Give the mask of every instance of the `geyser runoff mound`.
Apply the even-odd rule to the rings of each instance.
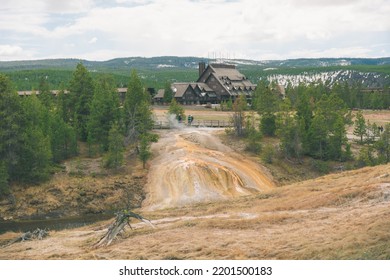
[[[275,186],[271,177],[266,172],[263,167],[239,154],[221,143],[219,139],[214,135],[215,129],[201,129],[190,128],[179,130],[173,130],[162,133],[160,141],[152,146],[153,152],[157,156],[152,160],[146,189],[148,194],[144,204],[145,208],[154,209],[176,207],[199,202],[203,202],[223,199],[266,191]]]

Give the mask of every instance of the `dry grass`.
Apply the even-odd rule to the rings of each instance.
[[[73,216],[83,214],[89,214],[100,213],[125,207],[126,202],[124,198],[124,193],[126,189],[134,195],[131,201],[133,206],[140,207],[141,203],[144,198],[145,194],[143,187],[146,181],[147,171],[142,169],[142,163],[134,158],[136,156],[130,153],[127,158],[127,164],[119,170],[111,171],[103,169],[100,164],[101,158],[76,158],[65,163],[65,169],[58,172],[47,182],[36,186],[16,185],[12,186],[13,194],[15,198],[15,204],[4,204],[0,205],[0,217],[16,219],[31,217],[39,218],[46,217]]]
[[[130,230],[108,247],[96,249],[92,246],[103,233],[109,222],[72,230],[52,232],[46,240],[20,243],[0,249],[0,259],[390,259],[390,164],[325,176],[320,178],[277,188],[272,191],[225,201],[219,201],[180,208],[175,208],[141,213],[151,219],[157,228],[153,229],[141,223],[134,224],[136,230]],[[15,236],[10,232],[0,237],[3,242]]]
[[[214,109],[204,108],[204,106],[184,106],[186,116],[187,115],[193,115],[195,120],[196,121],[213,120],[226,121],[226,122],[230,120],[232,113],[233,112],[221,111],[217,111]],[[154,114],[157,119],[162,121],[166,119],[166,114],[168,111],[168,107],[166,106],[156,106],[153,110]]]
[[[253,195],[226,200],[207,202],[189,206],[150,211],[143,210],[140,214],[152,220],[156,228],[150,228],[146,224],[133,222],[134,230],[129,230],[108,247],[97,248],[93,246],[104,233],[111,220],[72,230],[51,231],[49,237],[41,241],[29,241],[0,248],[0,259],[390,259],[390,164],[333,174],[287,185]],[[48,205],[54,208],[58,206],[60,196],[65,196],[74,192],[80,196],[81,189],[88,195],[99,182],[97,178],[89,176],[87,181],[75,176],[73,192],[69,192],[69,187],[60,181],[44,187],[44,193],[50,193],[47,197]],[[106,202],[110,196],[111,203],[115,203],[115,194],[108,190],[98,188],[97,194]],[[25,190],[26,196],[35,200],[38,206],[42,197],[37,190]],[[0,244],[4,244],[18,235],[14,233],[6,233],[0,236]],[[125,180],[126,176],[118,174],[108,180]],[[69,203],[73,203],[73,198],[69,198]]]

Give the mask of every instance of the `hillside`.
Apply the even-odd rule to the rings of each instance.
[[[28,90],[38,86],[40,77],[45,77],[53,87],[58,88],[61,81],[66,84],[70,79],[71,75],[77,64],[81,62],[95,75],[106,73],[113,74],[118,86],[125,86],[131,69],[136,69],[141,75],[148,87],[162,88],[167,81],[176,81],[189,82],[197,80],[198,70],[198,63],[202,61],[211,62],[216,61],[205,58],[197,57],[155,57],[149,58],[141,57],[119,58],[106,61],[91,61],[76,59],[55,59],[24,61],[0,61],[0,71],[8,74],[20,90]],[[364,87],[382,87],[390,84],[390,58],[377,58],[373,59],[365,58],[323,58],[321,59],[297,59],[261,61],[238,59],[219,59],[218,62],[232,63],[251,80],[256,83],[261,79],[277,80],[281,83],[286,85],[288,80],[294,83],[318,81],[320,78],[324,83],[345,82],[361,82]]]
[[[17,61],[0,61],[0,70],[4,71],[17,70],[48,69],[73,69],[80,61],[92,71],[106,70],[125,71],[132,68],[153,70],[162,68],[197,69],[199,61],[213,61],[212,59],[197,57],[186,57],[166,56],[164,57],[153,57],[149,58],[143,57],[116,58],[108,61],[91,61],[79,59],[53,59],[39,60]],[[286,68],[309,67],[351,66],[361,65],[370,66],[390,66],[390,58],[321,58],[319,59],[303,59],[273,60],[261,61],[241,59],[218,59],[218,61],[232,63],[237,65],[242,68],[253,66],[258,66],[265,69],[271,67]]]
[[[72,230],[52,231],[47,239],[40,241],[31,241],[16,244],[0,249],[0,259],[390,259],[390,186],[389,181],[390,165],[385,165],[331,175],[267,191],[260,194],[231,199],[226,201],[203,203],[192,206],[147,212],[143,210],[142,215],[151,219],[156,228],[153,229],[142,223],[133,224],[134,230],[128,230],[124,236],[109,246],[97,249],[92,247],[105,232],[110,221],[102,222],[89,226]],[[18,234],[8,233],[0,236],[3,243]]]
[[[154,147],[155,157],[150,163],[145,200],[141,208],[134,210],[152,221],[156,228],[132,220],[134,230],[129,230],[108,247],[95,248],[94,245],[105,232],[112,220],[103,221],[86,227],[70,230],[50,231],[50,236],[43,240],[17,243],[0,248],[0,259],[390,259],[390,164],[333,174],[283,186],[274,185],[268,172],[254,159],[236,154],[204,130],[198,132],[186,129],[173,132],[164,132],[163,138]],[[106,189],[98,179],[91,179],[90,188],[84,187],[85,182],[77,180],[79,187],[59,185],[55,192],[50,191],[50,201],[59,204],[60,200],[54,201],[58,193],[71,194],[76,192],[82,203],[85,199],[91,205],[98,206],[91,197],[97,196],[99,206],[108,202],[115,205],[120,196],[116,196],[111,185]],[[6,245],[8,241],[21,234],[10,232],[0,235],[0,244]],[[52,181],[46,188],[53,189],[58,182]],[[115,185],[120,178],[112,177],[111,183]],[[174,185],[158,184],[167,180]],[[259,187],[248,192],[250,185]],[[207,178],[207,182],[202,182],[201,178]]]

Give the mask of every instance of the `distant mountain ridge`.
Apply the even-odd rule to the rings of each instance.
[[[207,58],[197,57],[187,57],[164,56],[160,57],[150,57],[152,58],[140,57],[116,58],[111,60],[103,61],[92,61],[80,59],[52,59],[36,60],[14,61],[0,61],[0,70],[4,71],[25,70],[42,69],[49,68],[72,69],[80,62],[90,69],[97,71],[105,69],[108,70],[127,70],[130,68],[149,69],[174,68],[197,68],[199,62],[203,61],[210,62],[216,61]],[[222,62],[235,64],[239,67],[257,66],[264,69],[278,67],[288,68],[303,67],[320,67],[339,66],[368,65],[373,66],[390,65],[390,57],[382,58],[309,58],[281,60],[265,60],[261,61],[242,59],[218,59],[217,61]]]
[[[197,80],[199,62],[213,63],[214,62],[234,64],[251,82],[256,83],[262,79],[274,81],[285,86],[290,83],[294,85],[321,81],[331,86],[337,82],[359,83],[364,87],[381,87],[390,86],[390,57],[376,58],[309,58],[281,60],[265,60],[261,61],[242,59],[212,59],[197,57],[161,56],[163,57],[137,57],[117,58],[105,61],[93,61],[78,59],[53,59],[18,61],[0,61],[0,72],[7,73],[20,90],[29,90],[37,86],[40,77],[46,77],[53,88],[58,88],[61,81],[67,83],[77,64],[81,61],[93,74],[106,73],[114,74],[119,87],[126,85],[129,74],[132,69],[136,69],[142,78],[149,87],[162,88],[166,82],[193,82]]]

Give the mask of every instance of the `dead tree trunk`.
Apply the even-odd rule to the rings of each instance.
[[[105,234],[99,241],[95,246],[96,247],[106,246],[110,245],[113,240],[117,237],[117,235],[124,231],[125,226],[127,225],[132,229],[131,225],[130,224],[130,220],[131,218],[135,218],[150,225],[150,226],[154,227],[150,220],[143,218],[142,216],[135,213],[131,211],[125,210],[124,210],[117,213],[116,214],[116,218],[113,224],[110,225],[106,233]]]
[[[49,234],[49,232],[45,229],[40,229],[38,228],[32,232],[30,231],[28,231],[24,233],[20,236],[12,240],[8,243],[0,248],[3,248],[11,245],[18,242],[22,242],[30,240],[41,240],[48,236]]]

